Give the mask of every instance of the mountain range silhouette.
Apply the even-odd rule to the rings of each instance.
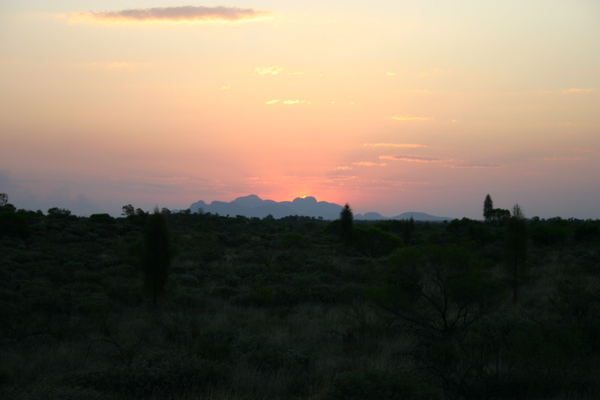
[[[214,201],[208,204],[201,200],[192,204],[190,207],[191,212],[209,212],[213,214],[264,218],[270,215],[277,219],[295,215],[319,218],[320,217],[326,220],[334,220],[339,219],[342,206],[336,204],[318,200],[311,196],[295,198],[293,201],[286,201],[278,202],[271,200],[264,200],[253,194],[247,196],[239,197],[230,202]],[[408,212],[392,217],[386,217],[373,211],[363,214],[354,214],[354,220],[387,220],[392,219],[399,220],[410,219],[411,217],[416,221],[435,221],[452,220],[453,218],[433,216],[425,213],[417,212]]]

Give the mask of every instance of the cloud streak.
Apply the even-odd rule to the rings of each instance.
[[[274,66],[262,67],[256,67],[254,68],[254,72],[255,74],[264,75],[276,75],[280,73],[285,69],[274,64]]]
[[[549,161],[568,161],[583,160],[586,158],[582,157],[567,157],[561,156],[563,157],[546,157],[542,160]]]
[[[453,165],[453,167],[458,168],[494,168],[501,167],[501,164],[487,163],[468,163],[466,164],[459,164]]]
[[[379,159],[387,159],[399,161],[416,162],[440,162],[451,161],[451,160],[439,158],[419,156],[413,155],[384,155],[379,157]]]
[[[306,104],[310,104],[310,101],[302,100],[285,100],[281,102],[283,105],[287,105]],[[273,100],[266,101],[265,104],[270,105],[278,103],[281,100],[277,99],[273,99]]]
[[[362,145],[365,147],[390,147],[409,148],[416,148],[427,147],[427,146],[419,144],[399,143],[367,143]]]
[[[310,102],[303,100],[286,100],[282,102],[284,103],[282,104],[288,105],[301,104],[306,103],[310,103]]]
[[[559,90],[546,90],[538,91],[538,93],[549,94],[564,94],[585,93],[592,93],[597,91],[597,89],[595,88],[569,88],[571,89]]]
[[[359,166],[368,166],[366,167],[375,166],[385,166],[388,164],[386,163],[382,163],[364,162],[354,162],[351,164]]]
[[[184,21],[193,22],[213,22],[217,21],[226,22],[236,22],[263,18],[271,13],[270,12],[251,9],[245,9],[234,7],[227,7],[182,6],[178,7],[151,8],[137,9],[130,9],[118,11],[104,12],[82,12],[69,14],[70,20],[68,21],[75,23],[84,22],[180,22]]]
[[[596,91],[596,89],[592,88],[569,88],[571,89],[563,90],[560,92],[564,94],[571,93],[587,93]]]

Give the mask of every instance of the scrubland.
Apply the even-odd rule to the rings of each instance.
[[[443,223],[413,223],[406,221],[354,222],[351,240],[340,236],[340,223],[302,217],[253,219],[205,214],[165,213],[175,251],[164,294],[155,307],[144,293],[139,258],[145,218],[143,213],[115,219],[108,216],[75,217],[59,210],[47,214],[5,208],[0,221],[0,389],[3,399],[202,399],[225,400],[252,399],[600,399],[600,221],[528,218],[524,258],[515,259],[510,246],[509,220],[486,223],[466,219]]]

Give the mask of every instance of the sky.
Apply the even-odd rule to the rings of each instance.
[[[378,212],[388,217],[411,211],[447,217],[482,219],[483,200],[489,192],[497,208],[511,209],[518,202],[526,216],[600,219],[600,3],[596,0],[436,0],[422,1],[410,0],[225,0],[220,2],[185,0],[0,0],[0,189],[17,208],[45,211],[52,207],[67,208],[79,216],[105,212],[119,216],[123,204],[150,210],[155,206],[186,210],[194,201],[228,201],[251,194],[278,202],[311,195],[318,200],[350,205],[355,213]]]

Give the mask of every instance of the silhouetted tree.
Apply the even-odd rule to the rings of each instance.
[[[4,236],[15,237],[19,237],[26,240],[30,235],[31,231],[26,219],[21,215],[14,212],[14,209],[9,208],[10,204],[1,207],[0,211],[0,238]]]
[[[494,209],[493,205],[493,201],[488,193],[484,201],[483,214],[484,217],[486,222],[490,222],[490,221],[492,217],[492,210]]]
[[[340,233],[342,241],[345,247],[347,247],[351,245],[353,238],[353,214],[349,204],[346,204],[342,210],[340,214],[340,222],[341,220],[340,229]]]
[[[94,214],[90,215],[89,220],[89,222],[93,223],[97,223],[114,224],[115,222],[115,218],[114,218],[108,214],[104,213],[102,214]]]
[[[512,215],[508,220],[506,241],[507,251],[507,266],[510,272],[513,290],[513,302],[518,303],[518,293],[519,277],[523,272],[526,265],[528,244],[527,226],[527,222],[520,206],[515,204]]]
[[[406,245],[410,245],[410,244],[412,240],[412,233],[413,233],[415,229],[415,224],[414,219],[411,215],[411,217],[409,220],[404,223],[403,232],[403,240]]]
[[[152,297],[154,307],[156,307],[157,298],[164,295],[171,259],[173,254],[169,231],[165,217],[155,208],[154,213],[147,217],[143,240],[143,249],[141,257],[141,261],[144,278],[144,288],[146,293]]]
[[[133,216],[135,215],[135,211],[134,207],[130,204],[129,204],[122,207],[122,214],[120,214],[124,217],[128,217]]]
[[[8,203],[8,195],[5,193],[0,193],[0,207],[2,207]]]
[[[53,208],[48,209],[47,213],[49,217],[56,218],[67,218],[71,215],[71,211],[67,209],[62,209],[57,207],[53,207]]]
[[[503,209],[493,208],[495,209],[490,210],[488,216],[489,214],[489,222],[491,222],[495,224],[496,225],[500,225],[502,221],[506,220],[510,218],[511,214],[509,210]]]

